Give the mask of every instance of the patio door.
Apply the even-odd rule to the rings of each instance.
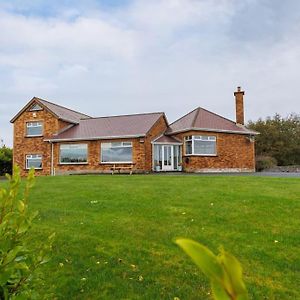
[[[174,164],[173,155],[174,157],[173,150],[173,145],[163,145],[162,148],[162,171],[170,171],[174,170],[174,167],[173,162]]]
[[[153,163],[153,170],[157,172],[162,171],[182,171],[181,163],[182,159],[181,154],[181,145],[179,144],[154,144]]]

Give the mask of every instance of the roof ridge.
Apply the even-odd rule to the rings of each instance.
[[[173,125],[173,124],[182,119],[188,115],[192,113],[196,110],[200,108],[198,107],[196,108],[191,111],[187,113],[183,116],[169,124],[169,126]]]
[[[85,116],[89,118],[91,118],[90,116],[84,113],[77,111],[74,110],[64,106],[58,104],[41,98],[35,96],[33,99],[36,99],[40,101],[43,101],[56,106],[70,111],[81,115]]]
[[[131,116],[148,115],[160,114],[162,115],[165,113],[163,112],[154,112],[150,113],[150,112],[148,113],[136,113],[132,114],[118,115],[106,116],[96,117],[82,118],[81,120],[99,119],[106,118],[113,118],[122,117]]]
[[[198,118],[200,110],[200,107],[197,107],[197,111],[195,115],[191,125],[192,125],[193,128],[195,125],[196,119]]]

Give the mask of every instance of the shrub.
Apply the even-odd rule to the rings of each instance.
[[[36,268],[40,265],[46,263],[49,258],[49,251],[51,250],[54,234],[49,237],[47,241],[43,241],[42,246],[38,249],[31,249],[27,244],[27,237],[31,227],[33,219],[37,216],[37,212],[31,214],[28,210],[28,200],[29,192],[34,183],[34,170],[30,170],[23,195],[19,194],[21,182],[19,168],[14,168],[13,176],[7,175],[9,182],[8,188],[4,189],[0,189],[0,299],[32,299],[32,291],[30,291],[28,285]]]
[[[257,156],[256,159],[256,171],[260,171],[258,172],[277,166],[277,162],[275,158],[268,156]]]
[[[12,149],[9,148],[5,146],[2,146],[0,149],[0,175],[3,175],[7,173],[10,174],[12,174],[12,160],[13,158]]]

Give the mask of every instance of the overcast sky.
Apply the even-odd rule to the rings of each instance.
[[[231,119],[235,119],[233,91],[239,84],[245,91],[245,111],[247,120],[272,115],[277,112],[285,116],[290,112],[300,113],[300,0],[168,0],[163,1],[147,0],[125,1],[67,0],[30,0],[0,1],[0,136],[7,145],[12,145],[12,126],[9,121],[34,95],[94,116],[100,116],[158,111],[165,111],[170,122],[199,106],[213,111]]]

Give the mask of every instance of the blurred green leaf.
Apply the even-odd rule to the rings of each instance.
[[[215,300],[248,300],[247,290],[242,278],[242,268],[238,260],[232,255],[224,251],[222,247],[220,250],[220,254],[216,256],[206,247],[192,240],[186,239],[177,239],[176,243],[183,249],[185,253],[189,255],[195,263],[211,281],[212,294]]]
[[[224,271],[219,262],[216,256],[206,247],[192,240],[186,239],[177,239],[176,242],[192,259],[196,264],[203,272],[207,276],[212,280],[219,282],[223,281],[224,275]]]
[[[234,256],[227,252],[226,253],[222,247],[220,251],[218,258],[221,264],[222,264],[227,275],[226,278],[228,278],[229,282],[225,282],[226,286],[226,287],[230,292],[232,294],[237,296],[241,296],[243,295],[247,296],[247,290],[242,278],[242,268],[239,262]]]
[[[25,208],[24,202],[21,200],[18,201],[18,207],[17,205],[19,212],[23,212]]]
[[[220,283],[215,282],[211,282],[211,286],[213,295],[214,298],[218,300],[232,300],[232,298],[228,295],[223,287]]]

